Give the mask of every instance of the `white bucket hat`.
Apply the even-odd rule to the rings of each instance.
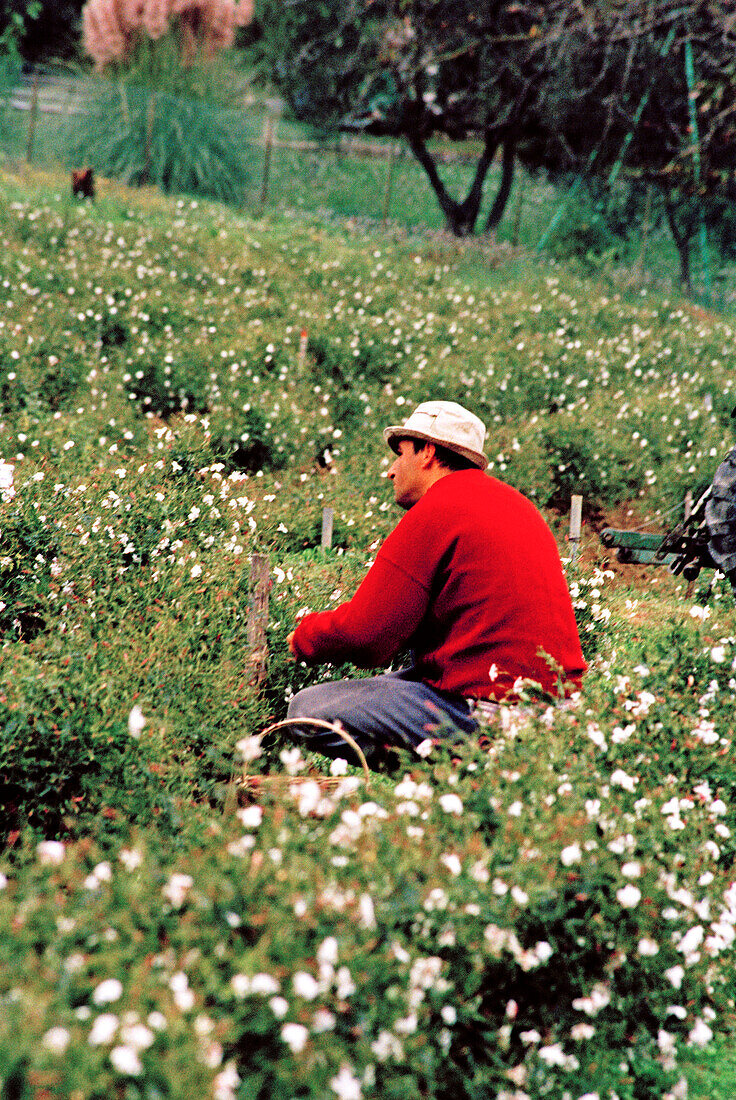
[[[486,428],[479,418],[455,402],[438,400],[421,403],[402,426],[390,426],[384,429],[384,439],[392,450],[398,453],[398,442],[405,438],[413,438],[438,444],[465,457],[481,469],[485,469],[489,462],[483,451],[486,433]]]

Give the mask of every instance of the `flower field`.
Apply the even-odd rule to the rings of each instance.
[[[308,217],[244,218],[218,207],[102,183],[95,205],[72,203],[61,175],[4,176],[0,227],[0,822],[0,1097],[69,1100],[186,1098],[616,1100],[732,1097],[736,1074],[729,1046],[734,1003],[736,772],[733,763],[736,639],[731,589],[704,575],[693,592],[667,573],[614,566],[594,533],[607,515],[657,527],[673,522],[688,489],[697,495],[732,442],[734,328],[728,320],[649,293],[630,298],[542,259],[506,267],[489,247],[463,257],[454,244]],[[579,704],[568,711],[530,701],[451,758],[434,745],[388,777],[308,758],[262,730],[283,716],[289,694],[319,674],[287,659],[285,639],[300,611],[335,604],[351,592],[396,516],[384,478],[390,460],[379,431],[428,396],[463,401],[488,422],[492,471],[535,499],[560,539],[590,672]],[[251,554],[268,554],[271,578],[266,678],[258,684],[248,649]],[[584,495],[586,527],[576,563],[564,550],[570,493]],[[323,508],[334,509],[333,548],[320,548]]]

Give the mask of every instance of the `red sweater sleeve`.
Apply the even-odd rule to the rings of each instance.
[[[351,600],[332,610],[309,614],[301,620],[294,634],[293,645],[298,657],[310,663],[349,661],[361,668],[384,667],[409,640],[425,615],[428,601],[428,591],[398,566],[386,560],[380,553]]]

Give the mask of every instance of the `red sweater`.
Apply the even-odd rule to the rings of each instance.
[[[304,616],[292,640],[298,656],[309,663],[349,661],[362,668],[387,666],[400,649],[412,647],[418,678],[435,688],[475,698],[502,698],[510,693],[516,677],[531,678],[555,694],[561,673],[567,688],[579,686],[585,669],[572,605],[554,537],[534,505],[518,491],[478,470],[453,472],[441,478],[410,508],[382,545],[373,564],[352,599],[332,610]],[[553,659],[552,668],[543,654]]]

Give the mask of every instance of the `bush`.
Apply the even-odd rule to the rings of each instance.
[[[593,272],[608,262],[620,260],[626,245],[624,224],[616,224],[616,219],[609,216],[607,205],[608,200],[605,193],[595,196],[581,188],[569,199],[561,220],[550,237],[548,247],[550,254],[559,260],[577,260],[583,268]]]
[[[51,586],[51,580],[58,543],[32,502],[23,497],[0,507],[0,632],[27,640],[43,629],[47,597]]]
[[[100,175],[118,179],[131,186],[156,185],[165,193],[185,193],[237,204],[241,203],[247,187],[249,171],[238,115],[232,111],[194,99],[124,84],[102,86],[83,118],[83,131],[70,139],[69,159],[75,163],[90,164]]]

